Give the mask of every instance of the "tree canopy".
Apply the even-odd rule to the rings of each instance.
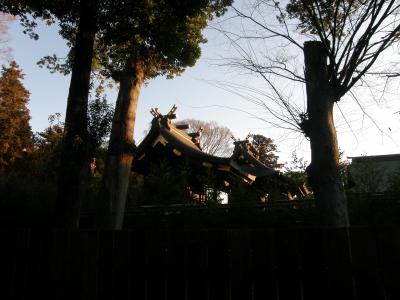
[[[127,60],[142,60],[146,68],[146,78],[151,78],[160,74],[170,77],[181,73],[188,66],[193,66],[201,52],[199,44],[206,41],[200,31],[206,26],[209,19],[224,12],[226,6],[232,1],[226,0],[206,1],[202,0],[194,1],[147,1],[143,0],[121,5],[117,2],[110,3],[108,9],[115,13],[116,19],[114,23],[100,24],[101,29],[98,38],[98,55],[101,62],[106,67],[104,74],[118,79],[118,73],[124,69]]]
[[[267,166],[277,169],[282,167],[282,164],[278,163],[277,147],[274,143],[272,139],[260,134],[252,134],[248,136],[252,146],[256,151],[257,155],[257,159]]]
[[[22,158],[33,150],[32,132],[29,123],[30,118],[27,106],[29,99],[29,93],[22,84],[22,80],[24,76],[18,65],[13,60],[8,67],[3,66],[0,79],[0,168],[8,166],[18,159]]]

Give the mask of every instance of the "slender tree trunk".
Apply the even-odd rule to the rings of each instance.
[[[131,60],[127,62],[125,69],[121,77],[120,83],[120,87],[116,104],[106,162],[105,172],[103,177],[101,193],[101,201],[99,210],[100,216],[100,226],[115,229],[122,229],[129,181],[134,153],[134,128],[138,101],[141,87],[144,80],[144,65],[142,61]]]
[[[96,7],[96,0],[80,1],[80,18],[76,40],[75,49],[75,55],[73,65],[67,105],[64,133],[62,145],[61,162],[59,173],[58,191],[56,207],[56,225],[60,227],[73,228],[78,228],[79,224],[80,210],[82,199],[85,195],[85,188],[89,170],[88,152],[87,115],[89,86],[94,43],[97,26]]]
[[[334,91],[329,81],[329,77],[327,67],[327,55],[322,42],[313,41],[304,43],[305,67],[305,72],[307,95],[307,109],[308,119],[302,123],[305,134],[310,138],[311,152],[311,163],[307,169],[310,184],[314,191],[318,207],[320,209],[324,225],[332,227],[348,227],[349,223],[347,207],[347,201],[339,170],[339,153],[336,132],[333,117],[333,108],[335,100],[335,96]]]

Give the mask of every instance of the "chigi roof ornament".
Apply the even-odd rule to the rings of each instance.
[[[200,136],[205,129],[201,128],[197,132],[189,133],[184,130],[191,128],[186,124],[177,125],[173,121],[176,117],[177,106],[175,104],[166,115],[161,114],[158,108],[154,108],[150,111],[154,118],[149,132],[142,142],[138,145],[137,154],[132,165],[132,170],[140,174],[145,175],[150,172],[150,166],[154,163],[165,159],[175,166],[182,162],[188,165],[193,169],[193,174],[190,179],[197,186],[197,175],[208,176],[211,168],[221,182],[221,187],[223,182],[227,182],[231,185],[239,178],[250,184],[259,178],[279,173],[277,171],[262,164],[257,158],[256,152],[249,142],[249,136],[244,140],[238,140],[233,137],[235,148],[231,157],[220,157],[211,155],[202,151],[200,143]]]

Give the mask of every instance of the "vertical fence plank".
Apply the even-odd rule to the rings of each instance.
[[[95,230],[80,230],[71,232],[71,258],[70,262],[71,266],[71,270],[70,274],[72,283],[76,290],[75,299],[88,299],[90,298],[97,299],[98,295],[98,278],[99,232]]]
[[[174,230],[169,232],[168,241],[167,264],[167,300],[185,300],[187,295],[187,280],[188,278],[186,272],[186,231],[178,230]]]
[[[229,243],[231,251],[230,260],[230,277],[232,285],[231,288],[231,300],[248,300],[252,299],[253,291],[253,285],[252,283],[253,279],[251,275],[251,263],[252,257],[251,232],[248,230],[230,230],[229,235]]]
[[[322,238],[323,238],[321,230],[318,228],[303,228],[299,244],[299,250],[301,254],[301,268],[302,290],[304,300],[314,300],[327,299],[328,295],[328,275],[325,262],[324,248]]]
[[[115,231],[109,230],[101,230],[99,233],[99,238],[98,261],[98,299],[112,299],[114,290],[114,265],[113,256],[115,237]]]
[[[149,300],[157,300],[165,298],[166,282],[166,256],[167,236],[165,231],[160,231],[151,231],[147,232],[148,239],[146,244],[147,246],[146,252],[148,253],[147,269],[148,277],[147,275],[148,280],[146,285],[147,287],[147,296]]]
[[[40,237],[37,231],[30,231],[29,238],[28,237],[29,250],[27,254],[26,265],[26,275],[28,279],[26,283],[24,294],[28,295],[32,295],[33,297],[37,297],[38,289],[40,286],[40,278],[39,274],[40,262],[41,244]],[[22,279],[18,278],[18,282]]]
[[[273,234],[273,230],[261,229],[253,230],[252,237],[252,250],[253,254],[252,271],[254,300],[268,299],[275,300],[277,299],[277,280],[275,270],[275,256]]]
[[[28,258],[30,230],[19,230],[5,229],[0,231],[0,239],[2,242],[0,249],[0,299],[23,299],[25,293],[27,280],[26,269]]]
[[[171,299],[175,300],[218,299],[240,300],[253,299],[305,300],[324,299],[371,299],[400,300],[399,276],[400,262],[400,229],[394,227],[377,229],[364,228],[340,229],[299,228],[295,229],[224,230],[126,231],[105,231],[83,230],[77,231],[51,230],[1,230],[0,235],[2,242],[0,249],[1,299],[29,299],[33,297],[43,299]]]
[[[114,269],[114,286],[113,295],[114,299],[123,300],[130,299],[130,284],[131,280],[130,275],[130,264],[131,254],[130,235],[130,231],[115,231],[115,238],[113,255]]]
[[[13,282],[10,287],[13,291],[12,292],[11,299],[23,299],[26,295],[26,288],[28,280],[27,267],[29,259],[29,250],[30,230],[18,230],[14,231],[15,237],[13,251],[7,259],[10,259],[13,265],[13,271],[7,276],[10,276]]]
[[[333,229],[324,229],[323,231],[324,251],[328,274],[328,299],[336,300],[337,299],[356,299],[355,288],[355,282],[352,273],[352,266],[349,237],[348,229],[345,228],[341,229],[335,228]]]
[[[207,273],[208,257],[207,236],[207,232],[203,230],[192,230],[186,233],[186,261],[187,299],[194,300],[202,300],[207,299],[208,295],[208,282]]]
[[[400,229],[393,227],[391,228],[382,228],[377,231],[377,240],[379,255],[379,264],[382,269],[383,277],[383,281],[385,292],[385,296],[387,300],[391,300],[400,299],[399,271],[400,269]]]
[[[384,299],[384,292],[382,278],[379,269],[376,240],[376,234],[374,228],[352,228],[350,233],[354,276],[355,280],[357,299],[374,299],[379,300]]]
[[[146,290],[148,275],[147,276],[148,269],[147,263],[148,257],[148,253],[146,252],[146,248],[147,238],[146,233],[142,230],[134,230],[130,232],[130,258],[129,262],[130,276],[130,291],[131,299],[140,299],[147,300],[147,288]]]
[[[10,274],[13,274],[14,266],[14,260],[9,258],[13,257],[12,256],[14,244],[14,239],[15,234],[10,230],[5,229],[5,230],[0,231],[0,238],[2,242],[2,247],[0,247],[0,266],[1,264],[0,273],[0,287],[1,285],[0,295],[2,299],[13,299],[14,291],[14,285],[16,280],[15,276],[10,276]]]
[[[31,297],[38,297],[42,299],[51,299],[51,264],[52,242],[52,232],[48,230],[32,230],[30,235],[29,244],[30,251],[29,249],[27,264],[27,276],[28,280],[26,286],[26,296]]]
[[[302,285],[300,269],[300,255],[298,242],[299,240],[299,231],[296,229],[279,229],[275,231],[275,248],[277,261],[278,285],[279,289],[278,291],[280,300],[293,300],[302,299]]]
[[[52,294],[51,299],[58,299],[62,300],[73,299],[74,293],[74,289],[72,285],[71,287],[70,276],[71,266],[70,262],[71,258],[70,247],[71,232],[66,230],[55,230],[53,233],[53,250],[54,254],[52,261],[52,285],[51,292]]]
[[[208,234],[208,267],[209,289],[209,300],[221,300],[230,299],[230,291],[229,268],[229,261],[228,242],[227,231],[222,229],[223,230],[210,230]]]

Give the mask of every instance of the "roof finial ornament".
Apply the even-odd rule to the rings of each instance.
[[[200,138],[202,134],[203,130],[204,132],[204,128],[202,125],[197,132],[190,133],[188,134],[191,138],[192,142],[195,144],[201,149]]]
[[[152,108],[150,111],[150,113],[154,116],[152,117],[157,118],[162,116],[161,113],[160,113],[158,108]]]
[[[203,131],[204,131],[204,128],[202,127],[200,127],[200,129],[198,131],[187,134],[192,138],[192,140],[197,138],[201,138],[199,137],[201,136]]]
[[[177,106],[174,104],[173,106],[166,116],[169,119],[176,119],[177,115],[176,116]]]

